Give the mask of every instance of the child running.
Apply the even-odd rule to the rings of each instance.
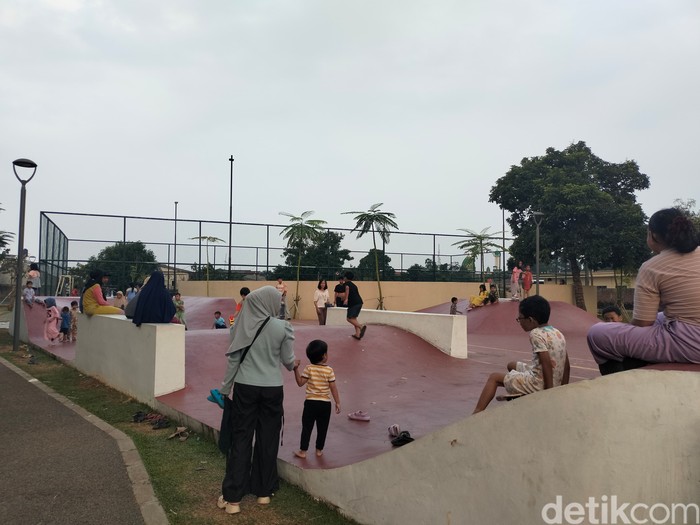
[[[315,423],[317,429],[316,444],[316,457],[322,457],[331,413],[331,403],[330,396],[332,395],[335,402],[335,414],[340,413],[341,406],[333,369],[326,365],[328,357],[328,350],[327,343],[321,340],[312,340],[305,350],[311,364],[306,366],[303,372],[299,372],[300,360],[295,360],[294,371],[296,382],[300,387],[306,384],[306,397],[302,417],[302,430],[300,444],[300,450],[294,452],[295,456],[305,459],[308,448],[312,431]]]
[[[60,333],[59,340],[62,342],[70,342],[70,330],[71,318],[70,309],[65,305],[61,310],[61,316]]]
[[[498,386],[504,386],[507,393],[512,395],[527,394],[561,385],[568,384],[570,368],[565,339],[561,332],[549,324],[550,306],[547,300],[540,296],[532,296],[521,301],[519,305],[519,315],[516,320],[524,331],[529,332],[533,355],[531,363],[511,362],[507,365],[508,373],[492,373],[487,380],[473,413],[482,412],[494,397]]]

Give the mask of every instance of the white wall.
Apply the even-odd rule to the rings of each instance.
[[[185,341],[184,326],[176,324],[153,324],[145,323],[138,327],[131,321],[120,315],[98,315],[88,316],[80,313],[78,324],[80,329],[74,366],[83,372],[99,379],[103,382],[145,403],[153,405],[156,397],[182,389],[185,385]]]

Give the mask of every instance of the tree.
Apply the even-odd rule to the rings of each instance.
[[[384,304],[381,286],[379,267],[378,252],[376,242],[376,234],[379,235],[384,244],[388,244],[390,235],[389,229],[398,229],[394,214],[389,212],[384,212],[379,209],[384,203],[376,203],[369,208],[367,212],[355,211],[343,212],[343,214],[355,214],[356,225],[352,231],[358,231],[357,238],[359,239],[368,232],[372,233],[375,261],[376,279],[378,286],[379,298],[378,307],[379,311],[384,309]]]
[[[395,269],[389,264],[392,259],[381,250],[377,250],[371,249],[365,257],[361,258],[358,264],[357,273],[358,273],[357,278],[360,280],[369,280],[375,277],[377,273],[376,263],[378,263],[382,270],[382,274],[385,280],[393,279],[395,275]]]
[[[93,271],[98,269],[110,274],[110,283],[118,289],[125,290],[131,282],[140,282],[158,268],[155,254],[140,241],[135,242],[119,242],[100,251],[97,256],[90,257],[87,262],[82,268],[84,278]]]
[[[209,262],[209,243],[225,243],[225,241],[219,238],[212,236],[198,236],[190,238],[190,240],[206,241],[206,287],[207,297],[209,297],[209,286],[210,270],[211,266]]]
[[[300,299],[299,292],[299,285],[302,254],[305,248],[312,243],[321,239],[323,232],[323,226],[327,222],[322,220],[308,218],[315,212],[311,211],[305,211],[299,217],[286,212],[280,212],[280,214],[289,217],[291,224],[282,230],[282,236],[287,242],[287,249],[296,251],[297,255],[296,288],[293,299],[292,312],[293,319],[297,317]]]
[[[628,160],[618,164],[605,161],[596,156],[584,142],[578,142],[561,151],[549,147],[544,156],[524,158],[518,166],[512,166],[505,176],[499,178],[491,190],[489,200],[510,213],[508,222],[515,237],[510,253],[518,259],[533,260],[535,249],[535,226],[531,212],[540,211],[545,214],[540,227],[541,260],[547,261],[550,253],[555,252],[570,264],[573,279],[576,305],[585,310],[581,273],[582,266],[593,268],[612,261],[613,248],[622,242],[641,243],[636,234],[625,240],[618,231],[635,232],[644,222],[644,216],[633,192],[649,188],[648,176],[640,172],[636,161]]]
[[[488,233],[489,226],[480,232],[476,232],[466,228],[460,228],[459,230],[468,233],[469,237],[465,240],[455,242],[452,246],[457,246],[459,249],[464,250],[466,255],[475,258],[478,254],[480,257],[480,280],[483,281],[484,267],[484,251],[493,248],[498,249],[502,247],[490,240],[503,232]]]
[[[13,238],[13,234],[9,232],[4,231],[0,231],[0,260],[4,257],[5,250],[7,246],[12,239]],[[4,208],[0,207],[0,211],[4,211]]]
[[[674,206],[682,211],[688,215],[693,222],[696,228],[696,230],[700,231],[700,211],[695,210],[696,204],[696,199],[674,199]]]
[[[317,241],[312,244],[305,246],[302,251],[300,280],[329,279],[334,279],[341,274],[348,261],[353,260],[349,250],[339,248],[344,237],[341,233],[325,230]],[[285,248],[283,252],[286,264],[277,266],[273,272],[274,276],[289,280],[294,279],[295,275],[298,254],[296,249]]]

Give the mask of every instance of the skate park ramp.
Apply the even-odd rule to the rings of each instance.
[[[687,392],[698,388],[698,375],[676,370],[640,370],[601,378],[587,348],[584,335],[597,318],[568,304],[553,301],[551,323],[564,332],[572,366],[571,385],[527,396],[509,403],[493,402],[484,413],[470,416],[488,373],[505,370],[507,361],[531,359],[527,334],[517,325],[518,302],[504,301],[467,312],[469,359],[452,359],[416,336],[392,327],[371,325],[362,341],[351,339],[351,326],[320,326],[309,321],[294,321],[297,357],[306,363],[304,349],[310,340],[320,338],[329,343],[329,365],[335,369],[342,406],[341,414],[333,415],[323,457],[294,458],[300,436],[304,389],[296,386],[292,373],[285,373],[285,426],[278,462],[282,476],[362,523],[542,523],[541,508],[560,495],[567,501],[586,503],[588,497],[616,494],[637,501],[644,497],[653,503],[700,492],[700,443],[694,438],[700,428],[698,405]],[[218,386],[226,366],[224,354],[228,346],[228,331],[210,329],[214,309],[229,317],[219,299],[184,297],[189,328],[186,334],[186,389],[157,398],[161,408],[181,415],[185,420],[218,430],[222,411],[206,399],[209,389]],[[393,448],[386,428],[393,423],[410,432],[416,441],[400,448]],[[37,339],[44,313],[35,308],[29,315],[30,338],[46,348],[46,342]],[[362,409],[371,416],[370,422],[351,421],[346,414]],[[48,350],[70,355],[70,344]],[[440,313],[449,313],[449,303],[434,307]]]

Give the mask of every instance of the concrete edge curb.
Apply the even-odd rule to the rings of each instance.
[[[132,440],[123,432],[107,423],[78,405],[5,359],[0,356],[0,364],[19,375],[28,382],[41,390],[114,439],[120,452],[128,474],[136,501],[139,506],[143,518],[146,525],[168,525],[167,515],[156,497],[146,469]]]

